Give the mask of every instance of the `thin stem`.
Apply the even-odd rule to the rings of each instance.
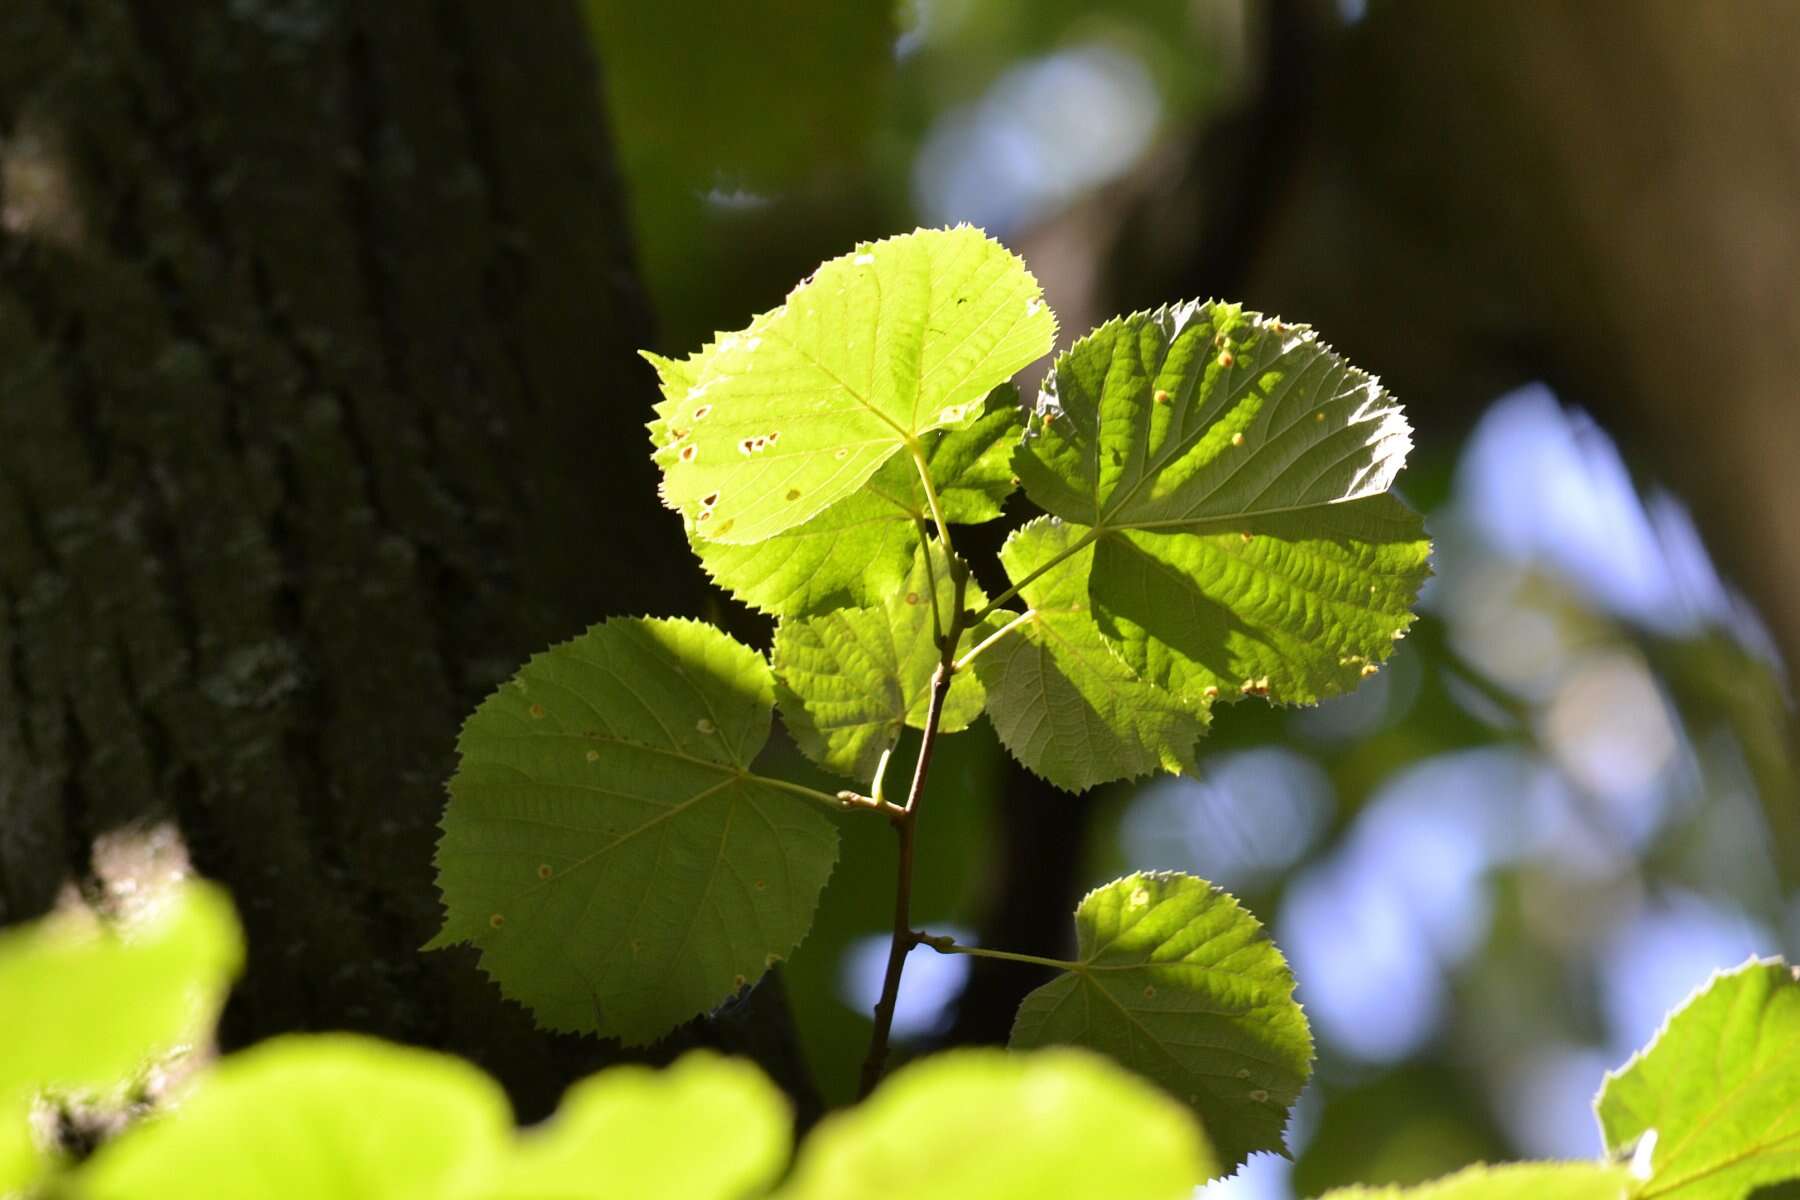
[[[970,625],[979,623],[1021,592],[1021,590],[1095,541],[1101,532],[1100,528],[1090,528],[1088,532],[1064,550],[1053,556],[995,597],[971,619]]]
[[[972,648],[954,663],[954,670],[959,672],[965,670],[976,657],[1015,628],[1036,616],[1035,610],[1029,610],[1017,616]]]
[[[924,563],[932,613],[934,637],[941,639],[944,635],[945,627],[940,609],[934,561],[929,547],[929,537],[925,523],[922,519],[915,518],[915,524]]]
[[[910,905],[915,847],[916,821],[939,732],[944,705],[955,673],[955,650],[965,626],[963,610],[968,576],[951,556],[954,606],[948,630],[942,634],[939,662],[933,674],[924,729],[909,791],[903,808],[891,818],[899,841],[894,923],[881,994],[874,1012],[874,1029],[861,1074],[858,1099],[868,1096],[880,1081],[887,1060],[892,1024],[906,957],[919,940],[910,926]]]
[[[939,953],[958,954],[1029,964],[1060,970],[1079,970],[1082,964],[1073,962],[1032,955],[964,945],[940,938],[922,934],[918,935],[920,944],[928,945]]]
[[[744,778],[827,806],[835,810],[864,809],[887,812],[890,817],[905,811],[901,807],[887,802],[877,797],[866,796],[850,791],[841,791],[834,794],[811,788],[782,779],[745,772]]]
[[[932,516],[947,554],[954,550],[948,524],[943,515],[939,499],[930,475],[929,465],[924,456],[922,445],[915,439],[909,439],[908,448],[918,471]]]

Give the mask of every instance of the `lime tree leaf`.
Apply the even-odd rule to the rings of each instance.
[[[1429,549],[1419,517],[1393,496],[1382,495],[1317,510],[1246,518],[1231,532],[1170,534],[1126,529],[1097,541],[1091,590],[1097,622],[1125,659],[1149,678],[1185,696],[1202,698],[1260,696],[1281,702],[1310,703],[1351,690],[1383,662],[1414,617],[1411,610],[1428,570]]]
[[[955,592],[949,560],[938,542],[918,547],[913,567],[902,586],[890,592],[881,607],[843,610],[816,617],[783,620],[776,630],[774,649],[778,701],[787,727],[802,750],[821,765],[857,779],[870,779],[882,754],[893,747],[903,726],[924,727],[932,683],[941,655],[935,635],[933,590],[940,619],[947,622],[954,610]],[[965,728],[981,713],[984,697],[977,675],[964,671],[954,676],[940,718],[940,730],[953,733]],[[964,588],[964,606],[982,606],[987,600],[971,579]],[[959,652],[968,649],[973,630],[959,641]]]
[[[1014,533],[1000,553],[1010,579],[1026,582],[1020,594],[1032,615],[975,657],[974,667],[988,693],[988,714],[1002,742],[1030,770],[1065,790],[1081,791],[1109,781],[1139,776],[1160,769],[1175,773],[1193,768],[1192,748],[1207,726],[1206,706],[1183,702],[1146,681],[1120,658],[1104,640],[1089,611],[1088,584],[1093,548],[1077,546],[1081,529],[1043,517]]]
[[[447,1056],[347,1034],[280,1037],[224,1059],[198,1082],[193,1093],[174,1114],[135,1127],[102,1149],[77,1176],[78,1194],[86,1200],[163,1200],[176,1196],[200,1200],[314,1200],[329,1196],[379,1197],[383,1200],[425,1200],[476,1195],[506,1149],[512,1126],[507,1102],[498,1085],[472,1064]]]
[[[482,967],[547,1028],[595,1032],[641,1044],[716,1005],[791,952],[805,934],[836,855],[836,831],[814,806],[748,771],[770,730],[774,681],[764,658],[709,625],[684,620],[614,619],[534,658],[465,722],[436,861],[447,921],[431,948],[467,941],[480,948]]]
[[[749,545],[801,524],[857,492],[884,462],[931,430],[970,425],[988,392],[1051,349],[1056,324],[1037,283],[1017,257],[973,227],[924,231],[867,244],[825,264],[790,293],[785,302],[738,333],[725,334],[682,363],[646,355],[659,371],[664,397],[650,426],[655,459],[663,472],[661,496],[706,539]]]
[[[181,886],[139,919],[122,927],[100,928],[72,917],[51,917],[0,934],[0,1097],[45,1089],[105,1085],[127,1077],[151,1057],[188,1041],[208,1037],[228,987],[242,966],[242,935],[229,900],[221,890],[198,881]]]
[[[1409,1187],[1352,1187],[1335,1189],[1325,1194],[1322,1200],[1624,1200],[1630,1193],[1631,1178],[1622,1167],[1576,1162],[1554,1162],[1471,1167],[1441,1179]]]
[[[228,897],[212,885],[191,881],[168,893],[130,922],[103,928],[85,914],[54,916],[0,932],[0,1195],[28,1186],[43,1164],[27,1125],[33,1097],[42,1090],[108,1087],[134,1074],[149,1060],[194,1040],[207,1039],[230,984],[242,967],[242,934]]]
[[[1035,1200],[1063,1196],[1095,1200],[1185,1200],[1199,1182],[1218,1173],[1219,1163],[1203,1132],[1188,1113],[1152,1087],[1093,1055],[1065,1049],[1018,1056],[994,1050],[955,1050],[907,1066],[882,1085],[864,1105],[827,1118],[803,1146],[794,1176],[778,1200],[887,1200],[891,1197],[931,1197],[935,1200]]]
[[[754,545],[734,545],[700,538],[697,523],[689,522],[689,541],[711,578],[746,604],[775,616],[808,616],[840,609],[879,606],[906,581],[918,542],[918,527],[932,518],[916,465],[908,454],[889,458],[860,490],[806,522]],[[922,439],[933,483],[947,521],[972,525],[997,518],[1016,484],[1009,459],[1024,419],[1015,389],[1007,384],[989,395],[982,416],[965,429],[926,433]]]
[[[1028,495],[1048,511],[1078,525],[1096,548],[1090,584],[1095,620],[1128,664],[1152,682],[1190,700],[1261,695],[1279,702],[1310,703],[1348,690],[1382,663],[1412,620],[1410,609],[1429,570],[1429,544],[1418,516],[1387,492],[1411,448],[1410,430],[1398,405],[1375,379],[1347,364],[1309,330],[1218,303],[1188,303],[1109,321],[1059,358],[1043,389],[1033,435],[1014,458]]]
[[[28,1122],[29,1102],[15,1102],[0,1102],[0,1195],[10,1195],[15,1192],[23,1192],[34,1182],[41,1168],[41,1157],[34,1143]]]
[[[598,1196],[630,1197],[634,1200],[734,1200],[763,1193],[786,1167],[791,1143],[791,1118],[786,1097],[751,1064],[693,1051],[664,1071],[635,1066],[611,1068],[572,1086],[548,1125],[526,1133],[494,1181],[480,1190],[480,1200],[584,1200]]]
[[[1075,1044],[1101,1051],[1162,1086],[1197,1112],[1226,1166],[1236,1166],[1254,1151],[1282,1151],[1286,1118],[1310,1072],[1313,1045],[1305,1016],[1292,996],[1295,981],[1285,961],[1258,921],[1230,896],[1204,880],[1182,873],[1134,873],[1089,893],[1075,912],[1079,958],[1069,971],[1027,995],[1020,1007],[1009,1044],[1023,1050],[1051,1044]]]
[[[1613,1155],[1643,1154],[1639,1143],[1654,1135],[1648,1158],[1650,1174],[1637,1196],[1700,1200],[1746,1197],[1759,1186],[1800,1178],[1800,987],[1794,968],[1779,960],[1753,960],[1732,971],[1720,973],[1672,1014],[1649,1046],[1607,1078],[1595,1104],[1606,1146]]]

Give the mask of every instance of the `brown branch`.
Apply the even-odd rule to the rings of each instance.
[[[887,1058],[890,1034],[906,957],[921,937],[911,929],[910,908],[915,842],[915,824],[938,734],[944,703],[955,673],[956,652],[966,622],[964,603],[968,570],[945,545],[953,581],[953,613],[947,630],[940,629],[940,660],[932,678],[924,730],[910,788],[903,808],[890,817],[899,839],[898,871],[893,928],[882,991],[874,1012],[874,1030],[861,1075],[858,1098],[866,1098],[881,1080]]]

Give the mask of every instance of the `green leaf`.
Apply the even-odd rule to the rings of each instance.
[[[1073,792],[1162,769],[1174,773],[1193,768],[1193,745],[1204,732],[1209,718],[1203,704],[1186,704],[1144,680],[1107,645],[1089,612],[1088,581],[1093,549],[1076,547],[1080,529],[1045,517],[1027,525],[1010,538],[1000,553],[1009,576],[1016,584],[1051,563],[1050,568],[1020,589],[1032,616],[976,656],[974,667],[988,694],[988,714],[1001,740],[1020,762],[1057,786]]]
[[[698,1051],[687,1054],[672,1067],[659,1071],[637,1066],[611,1068],[572,1086],[549,1125],[526,1134],[495,1182],[481,1189],[481,1200],[582,1200],[597,1196],[631,1197],[635,1200],[733,1200],[761,1193],[778,1178],[790,1155],[791,1121],[787,1099],[751,1064]]]
[[[192,881],[172,893],[138,922],[107,930],[73,917],[54,917],[0,932],[0,1053],[0,1100],[45,1089],[107,1085],[127,1077],[154,1055],[198,1038],[207,1038],[230,983],[242,966],[242,937],[228,897],[212,885]]]
[[[1409,1187],[1354,1187],[1335,1189],[1325,1194],[1322,1200],[1625,1200],[1631,1179],[1623,1168],[1590,1163],[1560,1162],[1473,1166],[1440,1180]]]
[[[903,585],[913,563],[919,524],[932,518],[916,465],[908,455],[896,455],[883,464],[860,490],[805,523],[753,545],[735,545],[699,538],[696,523],[689,522],[689,541],[711,578],[746,604],[775,616],[808,616],[846,608],[876,607]],[[1016,390],[1007,384],[989,395],[982,417],[965,429],[928,433],[922,439],[933,483],[947,521],[972,525],[995,519],[1016,485],[1009,458],[1023,419]]]
[[[934,1200],[1035,1200],[1059,1196],[1096,1200],[1185,1200],[1200,1181],[1218,1173],[1218,1161],[1192,1117],[1158,1091],[1099,1058],[1072,1049],[1017,1056],[993,1050],[961,1050],[938,1055],[900,1070],[859,1107],[827,1118],[803,1147],[794,1177],[779,1195],[783,1200],[887,1200],[891,1197],[930,1197]]]
[[[1075,1044],[1099,1050],[1158,1083],[1197,1111],[1226,1165],[1235,1167],[1254,1151],[1282,1151],[1282,1130],[1311,1069],[1312,1043],[1306,1017],[1292,997],[1295,979],[1259,922],[1230,896],[1206,881],[1180,873],[1138,873],[1089,892],[1075,912],[1079,959],[1071,970],[1029,994],[1021,1004],[1009,1044],[1022,1050],[1052,1044]]]
[[[15,1097],[11,1100],[0,1101],[0,1196],[9,1196],[16,1192],[24,1192],[37,1178],[42,1164],[29,1127],[29,1101]]]
[[[614,619],[536,657],[475,711],[464,726],[436,861],[447,921],[431,948],[468,940],[480,948],[482,967],[547,1028],[596,1032],[641,1044],[720,1002],[790,953],[803,937],[836,856],[836,830],[811,803],[748,771],[770,730],[773,678],[764,658],[708,625],[682,620]]]
[[[1606,1146],[1616,1156],[1640,1152],[1639,1141],[1655,1134],[1649,1157],[1650,1178],[1637,1195],[1695,1200],[1746,1197],[1759,1186],[1800,1178],[1800,987],[1794,968],[1779,960],[1753,960],[1730,972],[1719,974],[1672,1014],[1649,1046],[1608,1077],[1595,1103]]]
[[[0,1195],[28,1186],[44,1166],[27,1126],[33,1098],[39,1091],[106,1087],[133,1075],[151,1059],[195,1040],[207,1039],[230,984],[242,967],[242,934],[226,894],[210,885],[191,881],[158,900],[146,913],[122,926],[102,928],[86,915],[57,915],[0,932],[0,1082]]]
[[[777,697],[785,723],[802,750],[821,765],[857,779],[871,779],[881,755],[895,744],[904,725],[924,728],[932,683],[941,655],[935,638],[933,592],[942,621],[951,619],[955,597],[949,561],[939,543],[931,541],[928,561],[924,546],[918,548],[912,572],[879,608],[848,609],[816,617],[782,620],[774,641]],[[940,719],[940,730],[953,733],[969,726],[982,711],[983,693],[977,676],[965,670],[954,677]],[[965,587],[964,606],[985,604],[986,599],[971,579]],[[964,633],[958,651],[967,650],[972,633]]]
[[[163,1200],[171,1196],[296,1200],[356,1196],[396,1200],[575,1200],[601,1195],[653,1200],[731,1200],[762,1191],[779,1175],[789,1155],[790,1119],[785,1098],[752,1065],[693,1053],[663,1072],[632,1066],[604,1071],[570,1088],[552,1122],[515,1140],[506,1099],[492,1078],[460,1059],[357,1036],[284,1036],[228,1058],[199,1080],[191,1097],[170,1113],[133,1129],[103,1150],[77,1177],[84,1200]]]
[[[192,1095],[173,1113],[134,1128],[102,1149],[77,1178],[83,1200],[163,1200],[177,1196],[198,1200],[317,1200],[321,1197],[377,1196],[382,1200],[427,1200],[472,1195],[491,1174],[511,1135],[508,1102],[496,1083],[477,1068],[458,1059],[354,1035],[280,1037],[224,1059],[197,1084]]]
[[[1095,620],[1128,664],[1152,682],[1191,700],[1256,696],[1307,704],[1347,690],[1380,665],[1412,620],[1410,609],[1428,572],[1429,546],[1419,517],[1387,492],[1411,448],[1410,430],[1399,407],[1374,379],[1350,366],[1308,331],[1226,305],[1188,303],[1110,321],[1059,358],[1040,399],[1034,437],[1020,447],[1014,466],[1032,500],[1070,522],[1096,547],[1090,586]]]
[[[661,376],[664,398],[650,427],[666,505],[681,512],[704,538],[731,543],[751,544],[802,524],[858,491],[885,461],[933,429],[966,427],[978,413],[983,396],[1050,350],[1056,325],[1036,282],[1017,257],[972,227],[947,230],[925,230],[865,245],[825,264],[791,292],[784,304],[678,363],[647,355]]]

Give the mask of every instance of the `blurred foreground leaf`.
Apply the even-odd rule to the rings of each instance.
[[[101,1088],[120,1082],[153,1057],[191,1041],[208,1039],[229,985],[242,967],[241,932],[228,899],[214,886],[195,882],[182,885],[142,919],[122,928],[103,928],[73,916],[55,916],[0,933],[0,1194],[29,1182],[40,1164],[27,1130],[27,1115],[34,1095],[45,1089]]]
[[[1218,1173],[1219,1163],[1200,1128],[1185,1110],[1145,1083],[1092,1054],[1066,1049],[1019,1055],[990,1050],[952,1051],[902,1068],[859,1107],[828,1118],[805,1143],[793,1178],[780,1200],[888,1200],[892,1197],[930,1197],[934,1200],[1044,1200],[1048,1197],[1080,1197],[1084,1200],[1173,1200],[1188,1197],[1199,1182]]]
[[[1471,1167],[1443,1179],[1411,1187],[1346,1188],[1329,1191],[1321,1200],[1624,1200],[1630,1193],[1631,1180],[1624,1168],[1586,1163],[1532,1163]]]

